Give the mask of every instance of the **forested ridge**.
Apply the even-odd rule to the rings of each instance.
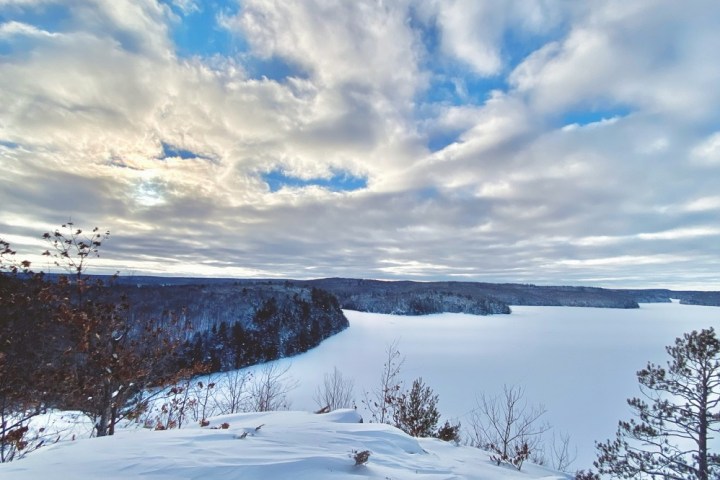
[[[181,311],[185,331],[181,356],[188,365],[200,362],[208,365],[210,371],[234,369],[304,352],[318,345],[323,340],[350,326],[333,294],[317,288],[276,285],[243,285],[229,284],[220,286],[188,285],[169,287],[147,286],[139,288],[123,288],[131,302],[130,311],[142,318],[160,318],[174,311]]]
[[[139,286],[162,285],[168,287],[197,284],[210,288],[228,284],[259,287],[268,289],[298,287],[319,288],[336,295],[341,308],[379,313],[414,315],[448,312],[455,312],[484,315],[509,313],[512,305],[543,306],[567,306],[609,308],[638,308],[640,303],[666,303],[677,298],[681,304],[720,306],[720,292],[706,291],[681,291],[666,289],[615,289],[580,286],[546,286],[527,284],[441,281],[437,282],[390,281],[344,278],[331,278],[307,280],[283,280],[273,279],[263,280],[140,276],[120,278],[121,283]]]

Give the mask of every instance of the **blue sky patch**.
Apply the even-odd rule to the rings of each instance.
[[[568,29],[568,25],[561,25],[543,34],[532,33],[516,28],[511,28],[504,31],[501,44],[502,46],[501,56],[504,68],[505,76],[519,65],[531,54],[550,42],[565,37]]]
[[[617,117],[624,117],[628,115],[632,112],[630,108],[621,106],[615,108],[603,109],[573,110],[566,112],[561,116],[560,123],[563,126],[576,124],[582,126],[607,120]]]
[[[415,192],[418,199],[424,201],[438,199],[441,195],[437,188],[431,186],[420,189]]]
[[[441,33],[434,18],[428,22],[421,20],[411,9],[410,20],[411,28],[418,33],[426,52],[420,67],[433,73],[427,90],[421,93],[418,99],[419,103],[443,103],[455,105],[460,105],[469,103],[482,104],[492,90],[506,88],[506,82],[503,76],[481,77],[476,74],[464,63],[450,57],[441,52]]]
[[[243,38],[236,36],[217,23],[218,15],[222,12],[230,16],[238,10],[237,2],[232,0],[214,0],[212,1],[199,3],[199,10],[194,10],[186,14],[166,1],[177,15],[181,17],[181,22],[170,24],[171,36],[176,48],[176,53],[182,57],[198,56],[203,57],[210,57],[216,54],[227,56],[231,56],[247,50],[247,44]]]
[[[15,149],[19,148],[19,144],[14,142],[4,140],[0,140],[0,146],[10,149]]]
[[[12,21],[29,24],[35,26],[36,28],[52,32],[65,31],[71,20],[70,6],[59,4],[41,4],[22,6],[0,11],[0,23],[4,23]]]
[[[427,148],[433,153],[439,151],[452,144],[457,142],[461,136],[462,132],[445,132],[434,134],[429,136],[427,144]]]
[[[302,188],[310,186],[317,186],[335,192],[360,190],[367,187],[367,178],[355,176],[345,171],[336,171],[331,178],[325,178],[303,179],[289,175],[281,170],[277,169],[262,175],[262,179],[268,184],[270,191],[274,193],[285,187],[298,188]]]
[[[299,67],[279,57],[261,58],[250,54],[250,48],[246,39],[236,32],[230,32],[218,23],[218,16],[222,14],[228,16],[236,14],[239,7],[236,1],[230,0],[216,0],[199,4],[199,8],[186,13],[171,4],[174,13],[180,17],[181,21],[170,25],[172,39],[175,45],[176,53],[182,57],[198,56],[208,58],[217,55],[228,57],[235,57],[241,60],[247,72],[249,78],[258,79],[264,78],[281,82],[290,77],[303,77],[307,76]]]
[[[291,63],[280,57],[275,56],[270,58],[265,59],[257,57],[249,57],[244,60],[244,64],[250,78],[257,79],[265,78],[279,82],[281,82],[291,77],[300,78],[307,78],[308,76],[300,67]]]
[[[189,150],[184,149],[162,142],[162,146],[163,150],[162,155],[162,159],[174,157],[180,158],[185,160],[192,159],[196,159],[211,160],[211,158],[203,155],[198,154]]]
[[[467,70],[463,71],[457,70],[445,72],[432,76],[428,90],[418,99],[425,103],[442,103],[452,105],[483,104],[493,90],[506,90],[507,82],[505,77],[499,76],[482,78],[474,75]]]
[[[52,33],[65,31],[71,19],[69,8],[63,5],[44,5],[40,4],[31,7],[8,9],[4,12],[0,10],[0,24],[11,22],[17,22],[31,25],[37,29],[47,31]],[[0,37],[0,55],[8,55],[19,52],[26,52],[31,50],[36,44],[36,40],[21,34],[5,37]]]

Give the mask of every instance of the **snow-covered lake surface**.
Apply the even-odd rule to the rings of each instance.
[[[720,330],[720,308],[673,304],[642,304],[640,309],[625,310],[564,307],[513,307],[512,315],[475,316],[459,314],[444,314],[419,317],[406,317],[346,311],[351,328],[325,341],[313,351],[280,362],[292,364],[290,374],[299,381],[299,386],[291,395],[293,409],[316,409],[312,396],[325,375],[337,366],[344,375],[354,379],[359,411],[364,413],[360,401],[363,392],[377,385],[388,344],[399,339],[399,349],[406,358],[402,373],[407,383],[419,376],[440,396],[439,407],[444,418],[457,419],[468,426],[467,415],[475,406],[476,396],[482,392],[492,395],[500,393],[504,384],[522,386],[530,403],[543,403],[547,410],[546,419],[557,431],[570,433],[578,452],[574,468],[590,468],[595,456],[594,441],[614,437],[618,420],[630,418],[626,398],[640,394],[635,373],[650,361],[664,365],[668,357],[664,348],[685,332],[712,326]]]

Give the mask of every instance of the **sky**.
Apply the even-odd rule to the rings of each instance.
[[[310,278],[335,276],[387,279],[480,281],[599,286],[720,289],[720,5],[716,0],[599,0],[587,3],[568,0],[304,0],[133,0],[0,0],[0,237],[43,269],[41,234],[71,220],[78,226],[107,228],[112,234],[92,264],[97,272],[193,276]]]

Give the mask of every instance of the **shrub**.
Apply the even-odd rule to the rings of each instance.
[[[586,473],[585,470],[581,470],[577,472],[576,471],[575,480],[600,480],[600,476],[596,473],[595,474],[592,470],[588,470]]]
[[[460,443],[460,430],[461,424],[452,425],[449,421],[446,421],[443,426],[440,427],[435,435],[439,439],[448,442]]]
[[[361,451],[353,450],[349,456],[354,459],[356,465],[363,465],[367,463],[371,454],[370,450],[363,450]]]

